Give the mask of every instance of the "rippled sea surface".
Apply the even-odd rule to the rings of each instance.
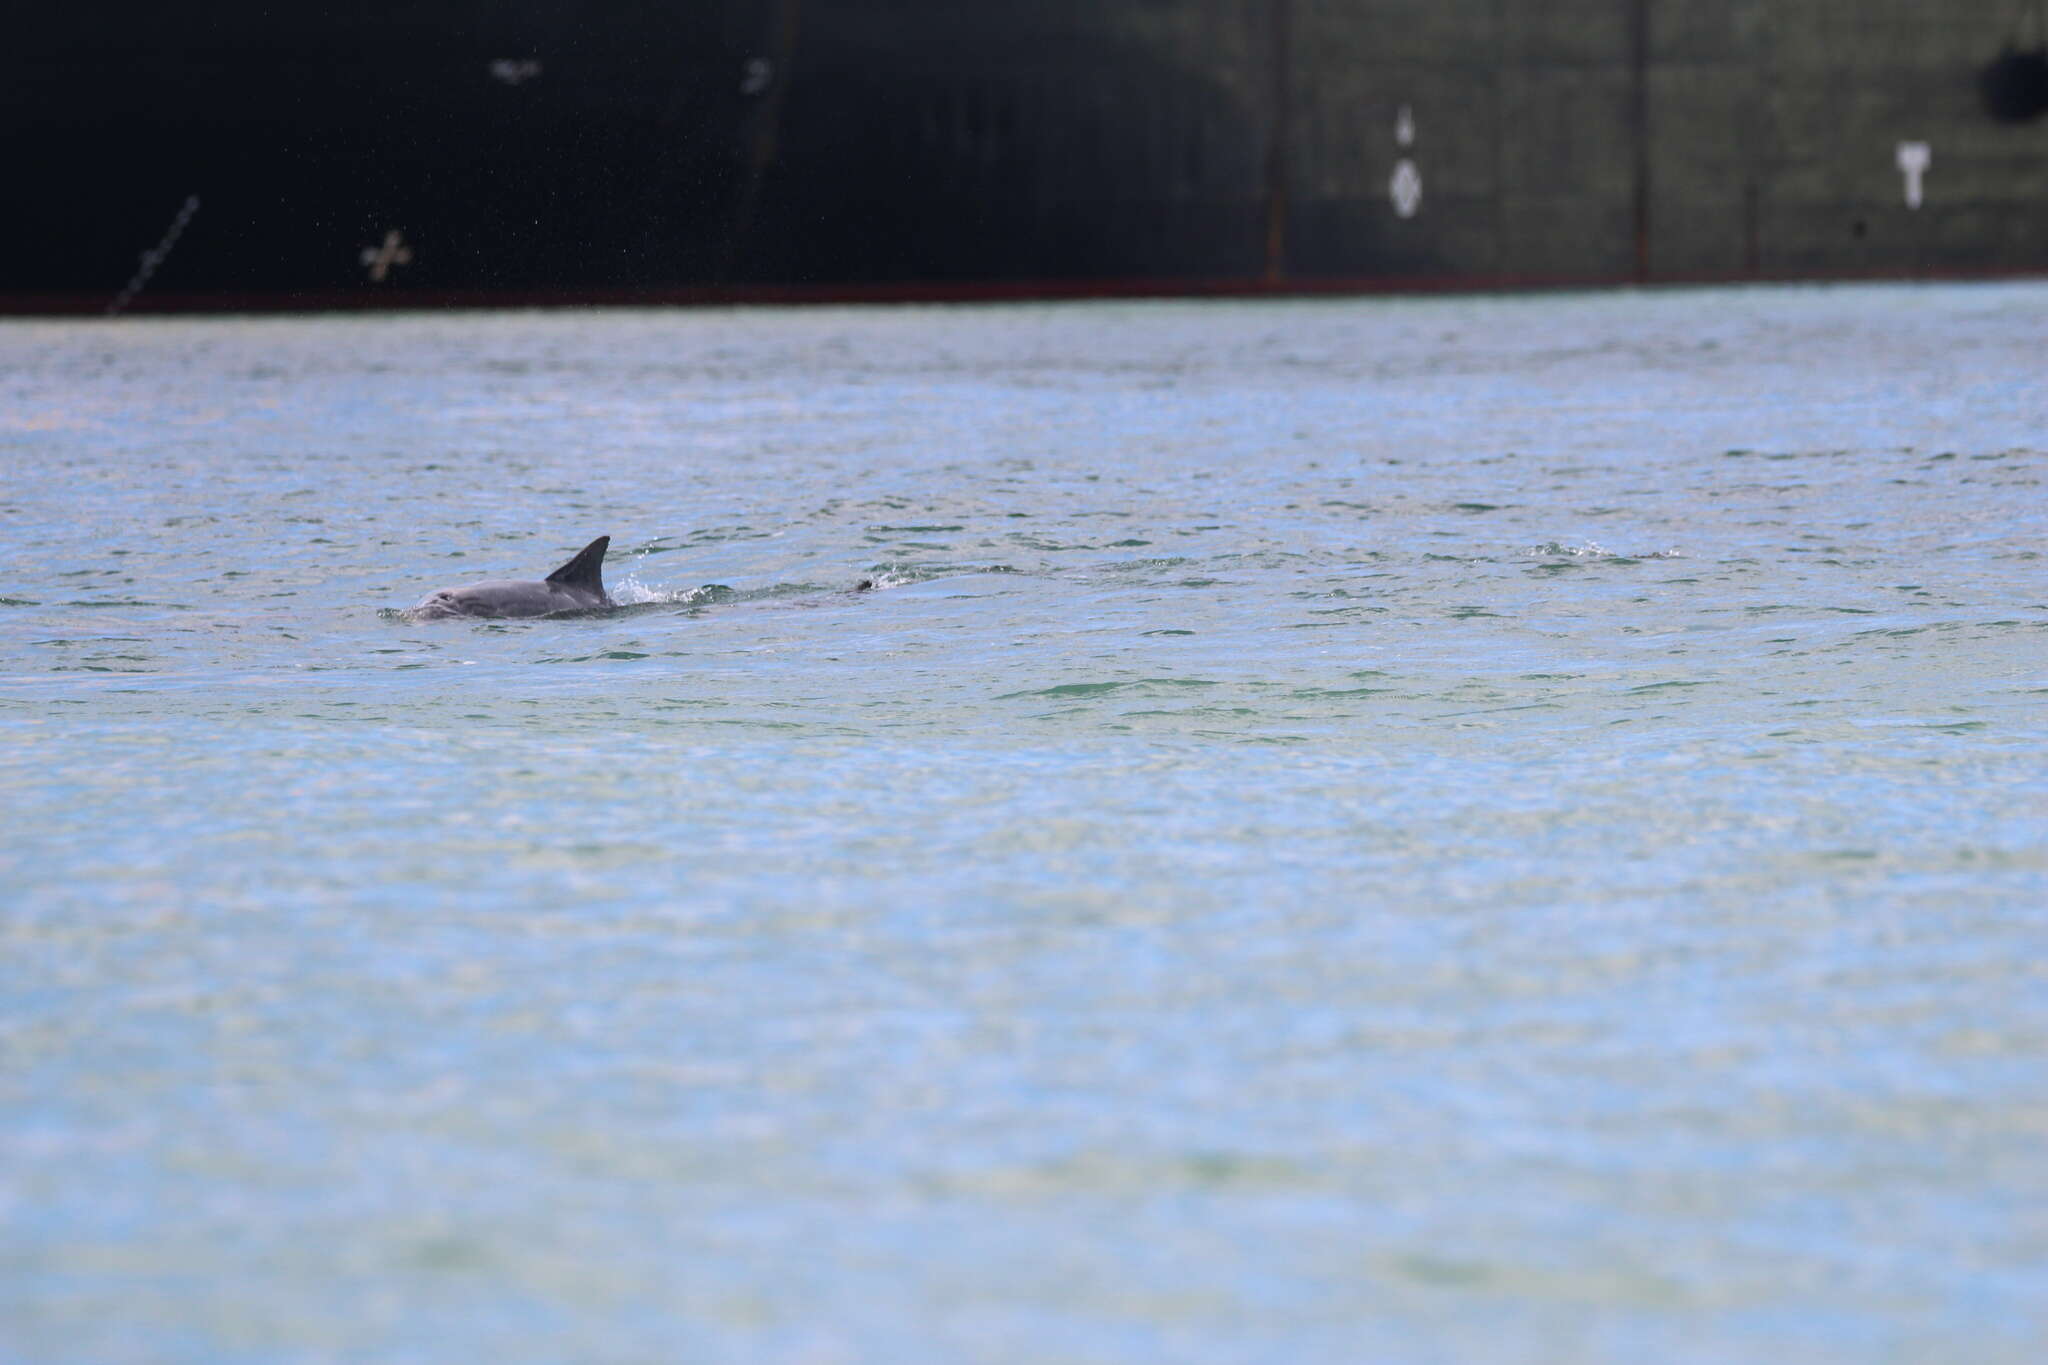
[[[2008,284],[1411,300],[0,323],[0,1357],[29,1361],[2029,1361],[2048,1343],[2048,285]],[[598,533],[611,534],[614,612],[526,622],[409,622],[399,610],[451,583],[543,575]]]

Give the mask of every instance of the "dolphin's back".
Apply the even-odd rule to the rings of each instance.
[[[602,564],[610,537],[600,536],[544,580],[492,580],[439,590],[429,595],[412,610],[414,620],[457,616],[489,618],[533,617],[613,606],[602,583]]]

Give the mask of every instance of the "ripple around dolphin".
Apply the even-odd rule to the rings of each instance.
[[[872,589],[879,590],[901,587],[947,578],[983,575],[1018,574],[1022,571],[1008,564],[996,563],[905,561],[880,561],[869,566],[866,579]]]
[[[681,607],[686,609],[843,596],[858,591],[858,580],[841,584],[822,584],[806,581],[778,582],[752,587],[738,588],[722,583],[708,583],[686,588],[667,589],[650,587],[629,576],[612,589],[615,605],[603,614],[629,616],[655,613],[665,608]]]

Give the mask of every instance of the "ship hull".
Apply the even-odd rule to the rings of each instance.
[[[21,312],[1219,293],[2018,273],[2048,270],[2048,118],[1993,117],[1979,79],[2006,41],[2010,6],[1987,1],[1686,5],[1674,0],[1565,0],[1535,8],[1460,0],[1215,0],[1007,5],[791,0],[589,8],[438,1],[309,15],[223,0],[205,25],[140,7],[119,21],[45,10],[28,18],[0,76],[20,147],[14,206],[0,230],[0,309]]]

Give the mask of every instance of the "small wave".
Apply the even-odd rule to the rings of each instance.
[[[1178,567],[1194,562],[1187,556],[1155,556],[1109,561],[1086,567],[1086,572],[1102,576],[1119,576],[1140,575]],[[1144,542],[1117,542],[1118,546]]]
[[[579,656],[555,656],[545,657],[537,661],[543,664],[580,663],[603,661],[639,661],[651,657],[649,653],[622,649],[612,649]]]
[[[990,574],[1012,574],[1021,572],[1007,564],[942,564],[896,561],[874,564],[862,580],[871,590],[882,590],[913,585],[943,578]]]
[[[1683,552],[1675,548],[1647,551],[1617,552],[1590,540],[1579,545],[1555,541],[1528,548],[1529,555],[1575,559],[1632,561],[1684,558]]]
[[[1157,677],[1140,679],[1070,683],[997,695],[996,700],[1009,700],[1022,698],[1083,699],[1129,691],[1144,695],[1177,695],[1179,689],[1206,688],[1220,685],[1217,679]]]
[[[173,610],[190,610],[187,604],[171,602],[167,603],[125,598],[111,599],[95,600],[89,599],[73,600],[62,604],[67,606],[92,609],[105,608],[155,607]]]

